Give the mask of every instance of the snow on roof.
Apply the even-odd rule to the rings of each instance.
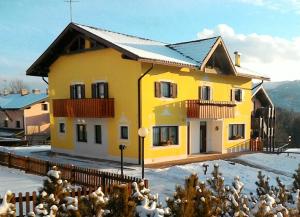
[[[143,59],[148,59],[175,63],[187,65],[196,66],[198,65],[197,61],[193,60],[190,58],[186,57],[179,52],[174,49],[170,49],[167,44],[160,42],[152,40],[128,35],[114,32],[97,28],[87,26],[78,24],[74,24],[85,30],[118,46],[138,56]]]
[[[248,76],[252,78],[264,80],[268,80],[269,81],[270,79],[271,78],[266,75],[261,73],[258,73],[249,69],[243,67],[235,66],[236,70],[238,75],[244,76]]]
[[[31,93],[22,96],[21,94],[11,94],[3,96],[0,96],[0,106],[4,109],[20,109],[31,105],[38,102],[45,100],[47,100],[48,96],[46,93],[37,94]]]

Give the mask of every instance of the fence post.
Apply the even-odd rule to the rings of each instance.
[[[147,188],[148,188],[148,186],[149,184],[147,179],[144,179],[144,187]]]
[[[9,151],[8,156],[8,166],[10,169],[11,165],[11,153]]]
[[[105,184],[106,180],[106,173],[101,173],[101,186],[104,193],[106,186],[106,182]]]
[[[71,182],[72,184],[76,184],[75,175],[75,169],[73,163],[71,166]]]
[[[48,175],[47,174],[50,169],[50,162],[47,160],[45,163],[45,170],[46,170],[44,175]]]
[[[29,157],[27,156],[25,156],[25,172],[26,174],[29,170]]]

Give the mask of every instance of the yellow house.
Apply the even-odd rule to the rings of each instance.
[[[126,162],[139,163],[141,158],[141,147],[137,129],[144,127],[150,131],[144,141],[145,153],[145,163],[151,163],[186,158],[190,155],[205,152],[214,152],[223,153],[235,151],[237,147],[241,147],[249,141],[251,128],[252,94],[252,79],[268,80],[269,78],[242,69],[239,65],[239,54],[236,53],[236,64],[233,63],[221,37],[217,37],[174,44],[169,44],[74,23],[70,23],[48,48],[32,65],[27,71],[27,75],[35,76],[48,77],[49,87],[51,134],[52,151],[94,158],[114,160],[120,160],[119,144],[125,144],[124,158]]]

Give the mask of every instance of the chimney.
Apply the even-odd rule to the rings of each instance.
[[[34,94],[40,94],[42,92],[38,89],[33,89],[32,92]]]
[[[240,53],[237,51],[234,52],[235,56],[235,66],[240,67],[240,61],[241,53]]]
[[[21,96],[27,95],[29,93],[27,89],[21,89],[20,92]]]

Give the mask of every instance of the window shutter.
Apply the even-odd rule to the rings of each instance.
[[[76,98],[74,96],[74,88],[75,86],[74,85],[70,85],[70,98],[72,99]]]
[[[234,96],[234,89],[231,89],[230,96],[231,101],[235,101]]]
[[[81,96],[84,100],[85,96],[85,86],[83,83],[81,86]]]
[[[161,97],[161,91],[160,82],[155,82],[155,97],[159,97],[157,98]]]
[[[172,83],[171,86],[172,90],[172,94],[171,97],[173,98],[177,98],[177,84],[176,83]]]
[[[200,85],[198,88],[198,99],[201,100],[202,100],[202,88]]]
[[[212,102],[213,98],[213,88],[211,87],[209,87],[209,100],[211,100]]]
[[[92,98],[96,98],[96,83],[92,83],[91,87],[92,93]]]
[[[109,94],[108,89],[108,84],[106,81],[104,84],[104,98],[108,98]]]
[[[240,90],[240,95],[241,95],[240,97],[241,101],[240,99],[241,103],[244,99],[244,92],[241,88]]]

